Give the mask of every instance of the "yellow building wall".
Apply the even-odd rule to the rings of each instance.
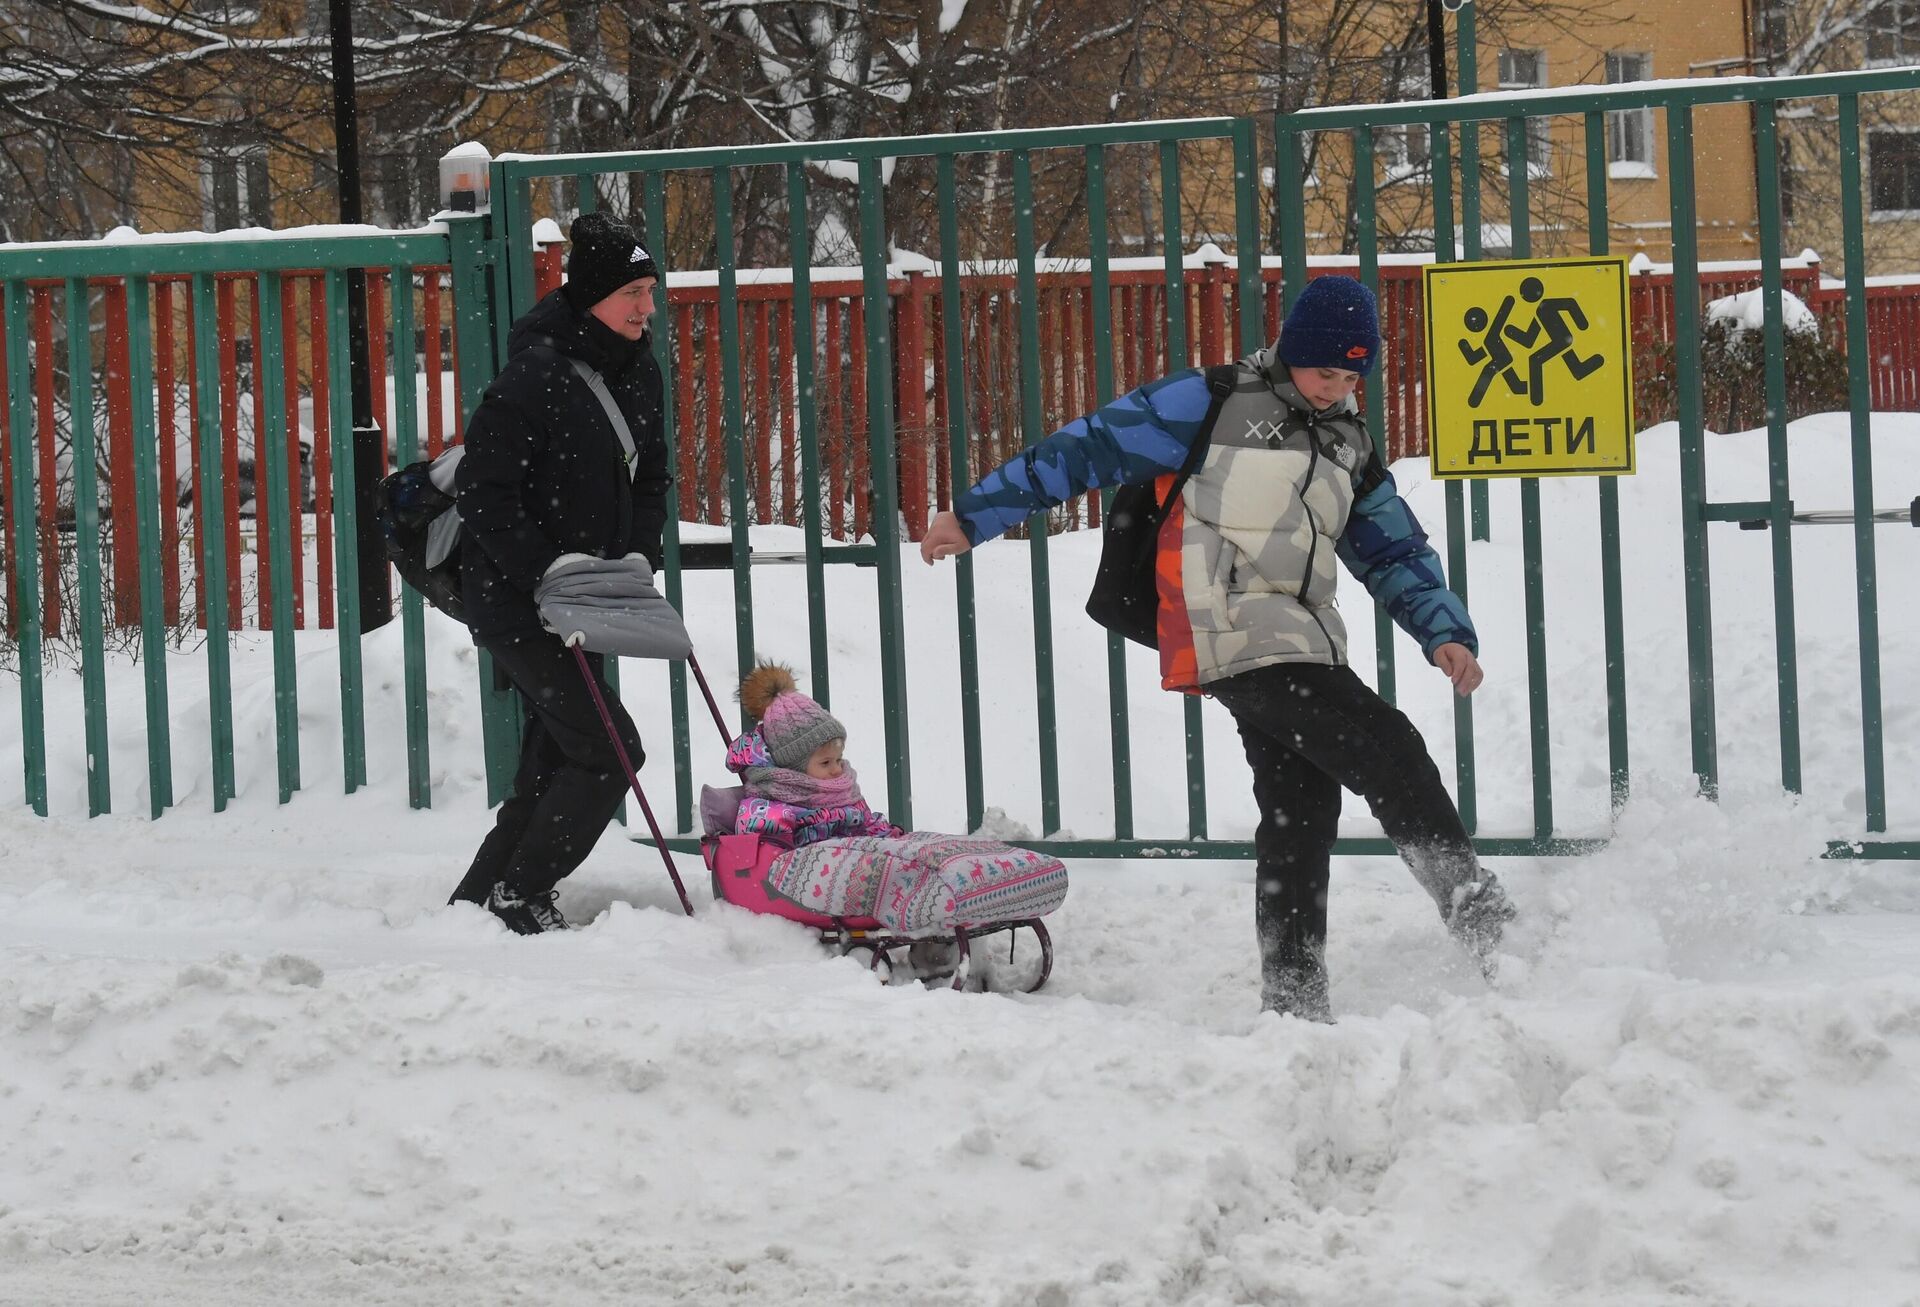
[[[1596,0],[1590,7],[1590,22],[1571,32],[1545,24],[1516,23],[1507,44],[1544,50],[1551,85],[1604,83],[1608,52],[1650,55],[1654,80],[1714,77],[1713,65],[1744,74],[1748,43],[1745,0]],[[1756,200],[1751,108],[1729,104],[1694,111],[1694,172],[1699,255],[1704,260],[1757,257]],[[1672,249],[1670,170],[1666,148],[1667,114],[1653,112],[1652,177],[1630,175],[1636,170],[1610,166],[1607,200],[1613,251],[1669,261]],[[1553,127],[1553,169],[1583,209],[1579,230],[1536,233],[1535,245],[1553,249],[1585,249],[1585,128],[1579,120],[1561,119]],[[1480,45],[1481,85],[1491,87],[1497,74],[1499,49]]]
[[[1478,88],[1484,94],[1498,94],[1503,50],[1538,51],[1544,58],[1547,87],[1603,84],[1609,52],[1646,55],[1649,78],[1660,80],[1712,76],[1715,63],[1742,72],[1748,43],[1743,0],[1700,0],[1682,7],[1665,0],[1595,0],[1585,20],[1569,31],[1564,22],[1511,15],[1498,35],[1483,30],[1476,44]],[[1695,192],[1699,254],[1704,261],[1756,257],[1755,190],[1751,110],[1743,106],[1716,106],[1695,111]],[[1584,115],[1547,119],[1548,161],[1529,172],[1530,241],[1535,256],[1586,251],[1588,223]],[[1670,169],[1666,153],[1666,113],[1651,113],[1649,166],[1610,166],[1607,199],[1611,242],[1614,252],[1668,261],[1672,250]],[[1306,197],[1310,248],[1317,253],[1353,252],[1355,239],[1348,226],[1352,172],[1351,135],[1338,131],[1315,143]],[[1418,167],[1396,182],[1389,171],[1390,141],[1376,139],[1376,204],[1387,249],[1425,250],[1432,247],[1430,177]],[[1478,127],[1483,245],[1489,254],[1509,246],[1510,208],[1505,174],[1506,130],[1500,121]],[[1451,138],[1456,158],[1467,148],[1466,134],[1456,129]],[[1457,76],[1457,45],[1449,45],[1449,72]],[[1461,198],[1456,164],[1455,217],[1459,222]]]
[[[1833,102],[1827,101],[1821,114],[1781,116],[1780,126],[1787,211],[1783,240],[1788,254],[1810,249],[1819,254],[1826,273],[1838,277],[1846,271],[1842,202],[1840,138]],[[1920,273],[1920,204],[1905,199],[1886,209],[1876,209],[1876,150],[1882,142],[1900,145],[1906,154],[1920,128],[1920,92],[1883,92],[1859,97],[1861,197],[1866,276],[1887,276]],[[1870,62],[1865,42],[1857,38],[1836,43],[1814,72],[1843,72],[1883,66]],[[1817,17],[1815,0],[1800,0],[1802,23]],[[1851,0],[1857,6],[1871,0]]]

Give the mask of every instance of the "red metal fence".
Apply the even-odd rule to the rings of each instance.
[[[888,281],[896,356],[894,412],[903,511],[909,536],[918,537],[932,511],[951,502],[945,430],[953,390],[947,372],[943,293],[935,275],[905,270]],[[737,287],[749,498],[756,521],[800,525],[797,419],[792,359],[792,284],[748,273]],[[872,529],[866,495],[867,430],[861,284],[854,276],[828,274],[813,284],[823,523],[836,538],[856,538]],[[1218,261],[1191,259],[1184,273],[1187,357],[1176,362],[1168,354],[1165,274],[1159,260],[1116,260],[1111,276],[1114,385],[1120,393],[1178,366],[1220,363],[1230,358],[1239,305],[1235,266],[1223,257]],[[693,285],[676,276],[671,289],[672,335],[680,362],[676,406],[681,511],[687,519],[721,524],[727,514],[718,290],[709,273]],[[970,478],[1013,455],[1021,444],[1017,309],[1013,276],[968,272],[962,293]],[[1380,266],[1384,426],[1391,458],[1426,452],[1423,259],[1403,257]],[[1092,278],[1085,265],[1039,271],[1042,425],[1049,431],[1095,406],[1096,349],[1092,327]],[[1879,410],[1920,410],[1920,282],[1870,286],[1868,300],[1873,404]],[[1631,278],[1631,312],[1636,354],[1656,349],[1674,337],[1673,273],[1640,265]],[[1818,263],[1794,259],[1783,266],[1783,284],[1820,316],[1833,342],[1844,341],[1844,291],[1824,284]],[[1709,265],[1700,271],[1702,303],[1759,287],[1759,265]],[[1262,269],[1264,335],[1278,333],[1282,272],[1276,259]],[[536,259],[537,284],[542,293],[561,283],[561,247],[552,246]],[[1672,417],[1665,395],[1643,393],[1643,425]],[[1098,524],[1098,501],[1068,508],[1068,525]],[[1354,270],[1353,260],[1315,259],[1311,275]]]
[[[271,564],[269,515],[254,502],[248,527],[240,487],[254,484],[255,434],[267,428],[262,389],[252,384],[253,362],[261,357],[258,278],[251,273],[214,274],[222,499],[216,520],[225,559],[227,617],[231,629],[271,629],[274,586],[291,586],[295,626],[330,628],[334,621],[332,435],[327,361],[330,346],[321,273],[291,272],[282,275],[282,340],[290,519],[298,528],[289,577],[277,577]],[[166,623],[180,625],[183,611],[201,628],[202,555],[194,544],[208,527],[199,495],[201,393],[191,382],[197,337],[188,277],[150,278],[158,478],[161,507],[158,541],[142,541],[135,526],[132,377],[126,282],[119,278],[93,278],[94,358],[105,399],[101,478],[110,626],[133,626],[139,622],[139,558],[150,547],[160,559]],[[61,582],[65,532],[74,526],[65,389],[56,385],[55,302],[64,299],[64,281],[29,282],[29,331],[35,361],[32,438],[36,446],[43,621],[46,635],[59,638],[67,619]],[[450,353],[451,293],[442,284],[448,268],[416,267],[427,402],[421,407],[427,450],[437,452],[461,426]],[[6,370],[0,367],[0,561],[13,547],[9,408]],[[391,320],[386,269],[368,270],[369,320],[379,341]],[[374,350],[371,387],[381,430],[391,432],[386,353]],[[312,575],[307,575],[305,541],[314,544]],[[0,321],[0,357],[5,357],[5,323]]]
[[[283,297],[284,383],[292,518],[315,545],[310,577],[301,546],[284,581],[269,566],[269,514],[243,515],[242,470],[265,423],[250,363],[260,355],[258,280],[248,273],[216,275],[218,398],[225,495],[217,521],[226,558],[228,620],[233,629],[270,627],[273,586],[292,586],[296,625],[330,627],[334,618],[328,329],[319,274],[288,273]],[[903,269],[888,282],[897,365],[891,376],[902,507],[911,538],[952,498],[946,431],[950,405],[967,403],[969,479],[1016,453],[1022,442],[1016,280],[998,270],[963,277],[964,382],[948,376],[943,294],[937,276]],[[169,624],[200,610],[181,596],[198,594],[204,509],[197,499],[199,394],[190,383],[196,331],[185,278],[154,278],[152,292],[159,477],[164,505],[158,542],[109,527],[110,619],[121,627],[138,622],[138,557],[157,544]],[[757,522],[798,525],[803,522],[791,285],[783,273],[744,272],[738,287],[742,398],[750,511]],[[870,534],[863,286],[848,270],[822,270],[814,283],[816,421],[821,459],[822,524],[837,539]],[[1120,393],[1180,365],[1223,363],[1232,355],[1239,296],[1232,262],[1194,257],[1185,272],[1186,359],[1169,358],[1165,274],[1158,260],[1116,260],[1111,273],[1112,379]],[[709,274],[673,278],[670,327],[677,355],[675,458],[683,518],[724,523],[727,505],[718,288]],[[1051,260],[1038,275],[1042,426],[1051,430],[1096,405],[1091,275],[1084,265]],[[1426,439],[1421,261],[1401,258],[1380,267],[1385,429],[1393,458],[1424,452]],[[133,427],[126,287],[119,279],[94,280],[104,414],[103,518],[132,501]],[[52,366],[35,367],[32,407],[41,494],[38,505],[46,633],[62,633],[61,530],[73,524],[70,479],[63,470],[65,405]],[[1876,284],[1868,288],[1872,402],[1876,410],[1920,410],[1920,283]],[[425,451],[437,454],[461,429],[445,268],[417,268]],[[1635,351],[1654,349],[1674,336],[1672,273],[1644,268],[1631,278]],[[1844,297],[1809,260],[1787,263],[1784,286],[1819,314],[1835,344],[1844,342]],[[64,282],[32,283],[28,321],[36,360],[56,358],[55,303]],[[12,548],[7,376],[0,371],[0,559]],[[1703,303],[1759,286],[1758,265],[1711,265],[1700,272]],[[1261,270],[1264,335],[1278,331],[1281,291],[1277,259]],[[392,318],[385,276],[369,276],[369,314],[379,342]],[[382,431],[391,431],[385,350],[375,350],[372,390]],[[535,258],[539,290],[559,284],[562,248],[553,245]],[[1097,498],[1068,508],[1068,525],[1098,524]],[[1316,260],[1312,275],[1352,270],[1352,261]],[[1643,402],[1642,422],[1663,420],[1657,398]]]

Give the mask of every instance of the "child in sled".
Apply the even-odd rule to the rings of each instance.
[[[893,944],[913,942],[911,963],[918,973],[951,971],[958,936],[1019,926],[1045,939],[1037,920],[1062,903],[1068,886],[1065,868],[1055,857],[991,840],[901,829],[868,806],[844,757],[847,730],[832,714],[797,688],[790,669],[763,662],[741,684],[739,699],[757,724],[731,744],[726,765],[742,779],[737,801],[730,792],[708,818],[708,856],[720,895],[741,906],[836,928],[878,932]],[[738,848],[742,839],[754,843],[752,851]]]
[[[895,837],[906,834],[871,809],[864,801],[853,769],[843,758],[847,730],[828,711],[798,690],[791,670],[781,665],[762,662],[742,682],[738,699],[759,725],[733,741],[727,760],[728,768],[742,777],[745,794],[736,819],[736,834],[756,834],[790,849],[839,836]]]

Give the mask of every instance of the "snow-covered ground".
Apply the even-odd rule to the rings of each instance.
[[[140,668],[116,664],[110,679],[115,815],[87,821],[76,673],[49,675],[52,819],[19,805],[17,695],[0,704],[0,1303],[571,1302],[1029,1304],[1920,1304],[1920,866],[1819,861],[1828,838],[1865,836],[1850,532],[1813,526],[1795,534],[1807,796],[1780,796],[1767,536],[1713,527],[1723,803],[1691,798],[1673,429],[1643,436],[1640,475],[1622,482],[1635,792],[1607,850],[1579,861],[1500,861],[1525,915],[1491,991],[1457,958],[1409,877],[1389,859],[1342,859],[1332,894],[1335,1027],[1257,1016],[1249,867],[1222,862],[1075,863],[1052,984],[1031,998],[883,988],[788,925],[713,906],[684,858],[699,914],[682,918],[655,855],[611,831],[561,898],[584,929],[559,938],[515,939],[476,909],[439,907],[485,827],[471,650],[447,623],[430,628],[435,808],[406,809],[397,628],[368,638],[369,788],[341,796],[334,647],[322,633],[300,638],[304,793],[275,804],[269,647],[247,636],[235,654],[239,800],[210,813],[203,662],[187,651],[170,664],[179,807],[146,821]],[[1594,485],[1545,482],[1556,820],[1570,834],[1607,829]],[[1495,541],[1472,546],[1472,589],[1490,680],[1476,700],[1483,832],[1531,828],[1517,491],[1495,486]],[[1038,825],[1025,546],[981,552],[990,802],[1013,824]],[[1081,836],[1111,829],[1103,647],[1079,613],[1092,538],[1054,541],[1064,821]],[[959,820],[951,569],[906,571],[916,819],[931,827]],[[1908,600],[1920,531],[1879,528],[1891,837],[1920,834],[1920,617]],[[832,699],[877,802],[884,788],[869,570],[832,573]],[[1137,826],[1147,836],[1185,832],[1179,701],[1153,692],[1147,662],[1133,666]],[[1817,418],[1793,429],[1795,500],[1805,509],[1848,504],[1844,419]],[[1206,705],[1211,833],[1245,839],[1253,814],[1229,721]],[[759,648],[805,664],[801,572],[755,572]],[[1920,492],[1920,421],[1875,419],[1880,505]],[[717,678],[732,669],[731,597],[721,576],[690,577],[690,625]],[[1714,437],[1709,463],[1716,500],[1763,496],[1764,435]],[[1401,644],[1400,696],[1452,774],[1445,687]],[[658,752],[646,773],[659,809],[671,807],[658,670],[629,667],[623,690]],[[1443,494],[1410,464],[1401,483],[1440,543]],[[1354,663],[1371,670],[1371,622],[1353,590]],[[696,775],[717,779],[721,758],[696,720]]]

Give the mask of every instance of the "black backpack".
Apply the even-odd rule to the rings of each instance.
[[[460,528],[453,494],[440,487],[453,485],[453,471],[465,451],[457,444],[430,461],[416,462],[382,479],[377,490],[377,514],[387,555],[405,581],[437,609],[465,623],[459,544]],[[628,467],[634,458],[633,438],[626,422],[599,373],[582,361],[565,354],[551,338],[541,337],[529,348],[547,352],[569,364],[601,404],[625,452]]]
[[[376,489],[377,515],[387,556],[405,581],[437,609],[460,621],[465,622],[460,553],[457,544],[457,514],[445,521],[455,508],[455,497],[434,484],[434,465],[446,461],[442,481],[449,481],[451,471],[463,451],[456,445],[434,460],[415,462],[383,478]]]
[[[1204,458],[1218,414],[1234,387],[1237,364],[1208,367],[1206,376],[1211,398],[1203,423],[1164,500],[1156,500],[1153,481],[1122,486],[1113,495],[1104,524],[1101,557],[1085,611],[1106,629],[1150,648],[1158,649],[1156,560],[1159,535],[1177,495]]]

